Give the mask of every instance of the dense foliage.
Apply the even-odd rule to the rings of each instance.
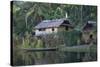
[[[12,18],[13,40],[13,65],[20,65],[37,64],[54,63],[74,62],[81,61],[92,60],[96,60],[96,53],[92,53],[92,57],[94,58],[90,59],[89,60],[90,54],[89,57],[83,53],[82,53],[82,57],[81,54],[81,53],[77,53],[63,52],[28,52],[20,51],[20,48],[34,48],[51,47],[60,47],[60,45],[65,46],[71,46],[80,44],[80,31],[85,23],[90,20],[93,21],[97,21],[97,7],[95,6],[81,5],[63,4],[48,3],[30,2],[18,1],[15,1],[11,2],[11,14]],[[74,30],[65,32],[59,32],[58,34],[46,35],[44,37],[40,38],[38,38],[32,35],[32,31],[33,33],[35,30],[34,28],[40,21],[45,20],[55,19],[64,18],[66,17],[66,14],[68,14],[68,17],[71,21],[74,26]],[[81,58],[76,56],[79,54],[79,56],[81,56]],[[77,29],[78,31],[75,30]],[[63,37],[62,35],[63,33]],[[96,36],[96,33],[95,34]],[[59,36],[61,37],[58,37]],[[80,59],[77,59],[78,58]]]
[[[34,26],[40,22],[41,20],[45,20],[45,19],[49,20],[50,19],[54,19],[65,18],[66,12],[68,15],[68,17],[72,22],[75,26],[76,28],[81,29],[81,26],[85,23],[90,20],[95,21],[97,21],[97,8],[96,6],[80,5],[74,5],[68,4],[70,5],[65,4],[61,4],[49,3],[38,3],[32,2],[14,1],[12,4],[13,8],[12,6],[12,12],[11,10],[13,18],[12,20],[13,20],[12,24],[13,22],[13,33],[16,35],[21,36],[19,35],[24,36],[25,34],[25,32],[31,33],[30,32],[34,31]]]

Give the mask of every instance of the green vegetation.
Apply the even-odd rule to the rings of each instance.
[[[71,62],[76,62],[81,60],[81,62],[84,57],[82,56],[79,60],[75,60],[78,58],[76,58],[77,54],[64,52],[32,52],[28,52],[20,51],[20,48],[35,48],[52,47],[57,47],[61,45],[68,46],[72,46],[79,45],[81,42],[81,30],[83,26],[86,22],[90,20],[95,21],[97,21],[97,8],[96,6],[80,5],[63,4],[47,3],[42,3],[30,2],[18,1],[14,1],[13,0],[11,9],[12,17],[12,21],[13,27],[12,25],[13,31],[13,65],[22,65],[35,64],[54,63]],[[66,12],[68,15],[68,17],[71,21],[74,26],[74,29],[70,31],[63,32],[63,31],[56,34],[46,35],[41,38],[36,37],[32,34],[35,30],[35,28],[34,28],[40,21],[45,20],[56,19],[65,18]],[[94,53],[93,58],[95,59],[89,59],[92,60],[96,60],[96,53]],[[94,32],[94,33],[96,37],[97,31]],[[91,50],[93,49],[95,50],[94,46]],[[89,60],[88,58],[87,60]]]
[[[19,36],[24,36],[27,31],[28,31],[28,33],[34,32],[34,25],[35,27],[37,23],[38,24],[41,20],[49,19],[48,20],[50,19],[65,18],[66,13],[68,14],[68,18],[71,19],[72,22],[75,26],[76,27],[80,29],[81,26],[85,23],[90,20],[95,21],[97,21],[97,7],[95,6],[91,6],[71,5],[61,4],[41,3],[27,2],[19,1],[21,2],[17,1],[14,1],[12,5],[13,5],[12,9],[13,23],[13,33]]]
[[[35,27],[37,23],[38,24],[41,20],[50,19],[65,18],[66,13],[68,13],[68,18],[71,19],[71,20],[75,27],[75,29],[80,29],[80,31],[83,25],[84,24],[89,20],[97,21],[97,7],[95,6],[91,6],[75,5],[71,5],[61,4],[41,3],[27,2],[19,1],[21,2],[17,1],[14,1],[12,5],[13,5],[12,10],[13,11],[11,11],[13,15],[12,14],[13,18],[13,35],[16,35],[16,37],[13,37],[13,39],[17,37],[21,37],[20,38],[22,42],[23,43],[19,45],[22,45],[24,47],[39,47],[39,43],[42,47],[42,43],[41,40],[36,40],[38,39],[33,37],[32,39],[32,32],[34,32],[34,25]],[[68,32],[72,34],[67,35],[66,38],[76,39],[78,37],[76,36],[71,36],[75,33]],[[68,42],[72,43],[70,41],[72,40],[68,39],[69,40],[71,40]],[[70,37],[75,37],[73,38]]]
[[[60,46],[60,49],[58,50],[62,51],[73,52],[91,52],[94,53],[92,52],[96,53],[97,49],[96,45],[88,45],[90,46],[86,45],[81,45],[83,46],[76,46],[70,47]]]

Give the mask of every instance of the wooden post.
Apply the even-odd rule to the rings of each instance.
[[[81,57],[79,52],[77,52],[77,59],[80,59]],[[77,43],[78,47],[80,44],[80,40],[78,38]]]

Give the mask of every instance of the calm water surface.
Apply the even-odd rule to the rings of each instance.
[[[63,63],[77,62],[86,61],[91,61],[94,60],[92,61],[96,60],[96,53],[81,53],[73,52],[75,53],[71,52],[66,52],[52,51],[37,51],[39,52],[35,51],[36,52],[32,51],[22,51],[16,50],[16,52],[14,54],[13,61],[14,63],[12,64],[17,65],[36,65],[40,64],[38,65],[43,64],[48,64]]]

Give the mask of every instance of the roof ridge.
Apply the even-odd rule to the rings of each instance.
[[[68,20],[65,18],[60,18],[62,19],[58,19],[46,20],[41,21],[40,23],[35,26],[35,28],[39,28],[52,27],[57,27],[62,24],[65,20]]]

